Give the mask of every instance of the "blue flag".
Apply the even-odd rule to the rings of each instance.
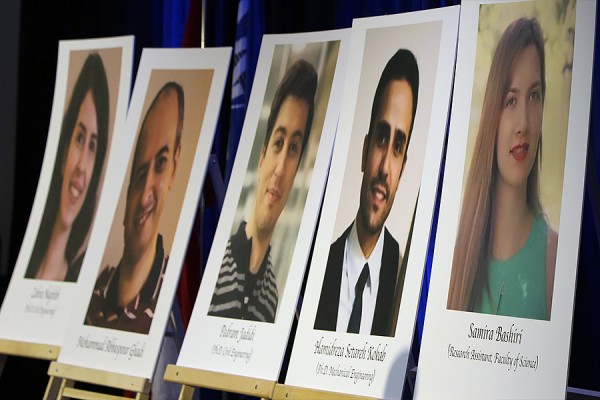
[[[230,125],[228,139],[225,178],[225,182],[227,186],[233,165],[247,108],[264,28],[264,6],[262,0],[240,0],[238,4],[238,11],[236,33],[236,41],[234,49],[233,64]]]

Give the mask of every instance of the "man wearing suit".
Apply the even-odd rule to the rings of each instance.
[[[362,177],[359,207],[354,221],[336,241],[331,245],[314,327],[315,329],[386,336],[391,336],[395,327],[391,327],[392,313],[399,267],[402,259],[397,242],[384,226],[394,201],[395,195],[405,164],[417,105],[419,78],[418,66],[415,57],[409,50],[399,49],[385,66],[376,89],[372,107],[369,128],[363,142],[361,165]]]

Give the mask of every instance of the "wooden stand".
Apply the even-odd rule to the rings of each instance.
[[[375,398],[348,394],[298,387],[282,384],[276,384],[273,394],[272,400],[297,400],[310,399],[314,400],[343,399],[348,400],[369,399],[373,399]],[[407,385],[411,395],[414,394],[414,383],[416,376],[416,372],[417,368],[414,363],[414,359],[411,350],[408,362],[409,363],[406,374],[406,380],[405,385]]]
[[[298,387],[280,384],[276,384],[272,398],[274,400],[301,400],[305,399],[320,400],[338,399],[347,400],[369,400],[374,398],[346,394]]]
[[[60,350],[59,346],[45,344],[17,341],[5,339],[0,339],[0,354],[43,360],[52,361],[57,360]],[[57,393],[58,389],[56,382],[50,381],[46,389],[46,395]]]
[[[170,382],[179,383],[183,385],[180,393],[179,400],[190,400],[196,387],[206,388],[231,392],[269,399],[272,397],[276,382],[228,374],[183,367],[171,364],[167,366],[164,379]]]
[[[263,399],[282,400],[302,400],[306,399],[319,400],[339,399],[346,400],[371,400],[376,398],[293,386],[260,379],[185,367],[169,364],[163,380],[183,385],[178,400],[191,400],[196,387],[218,390],[259,397]],[[414,390],[414,381],[416,377],[416,366],[411,352],[409,357],[405,383],[412,394]]]
[[[54,361],[50,365],[48,371],[49,379],[44,400],[69,398],[73,399],[92,400],[108,399],[112,400],[123,399],[130,399],[131,397],[118,396],[86,390],[77,389],[73,387],[75,382],[82,382],[136,393],[134,399],[148,399],[152,384],[150,379],[103,371],[61,363]],[[179,309],[179,305],[175,297],[170,317],[167,324],[165,335],[174,337],[180,347],[183,334],[178,327],[183,326]]]
[[[51,345],[34,343],[0,339],[0,353],[3,354],[52,361],[56,360],[60,351],[60,347]]]
[[[146,400],[150,391],[151,385],[149,379],[130,376],[103,371],[63,364],[54,361],[50,365],[48,372],[50,378],[44,400],[51,399],[61,399],[66,398],[86,400],[93,400],[108,399],[112,400],[123,399],[128,399],[130,397],[118,396],[73,388],[75,382],[82,382],[129,391],[136,394],[135,399]],[[59,389],[56,395],[50,393],[51,387],[57,384],[59,381]]]
[[[166,369],[164,377],[165,381],[182,384],[182,386],[178,400],[191,400],[196,388],[205,388],[259,397],[263,399],[284,400],[302,400],[306,399],[323,400],[335,399],[350,400],[370,400],[374,398],[319,390],[290,386],[271,381],[217,372],[185,367],[169,364]],[[220,209],[222,205],[224,196],[224,185],[215,154],[211,154],[208,170],[216,193],[217,203]],[[299,317],[297,310],[295,318]],[[412,362],[412,352],[410,358]]]

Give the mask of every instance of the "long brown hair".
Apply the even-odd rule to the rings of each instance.
[[[513,64],[524,48],[534,45],[539,55],[542,90],[542,100],[545,96],[545,56],[542,31],[536,18],[521,18],[514,21],[506,28],[499,41],[494,54],[486,86],[480,122],[463,197],[462,207],[454,252],[447,305],[448,309],[472,311],[483,286],[487,279],[487,263],[489,256],[490,227],[491,213],[494,198],[494,185],[498,172],[495,147],[503,100],[509,88]],[[536,212],[541,212],[538,185],[540,149],[536,153],[534,164],[527,181],[527,206]],[[541,149],[541,135],[538,143]]]

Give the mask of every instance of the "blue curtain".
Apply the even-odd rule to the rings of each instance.
[[[182,0],[170,1],[162,0],[158,7],[162,6],[162,47],[167,48],[176,48],[182,45],[184,30],[186,24],[190,2],[189,0]]]

